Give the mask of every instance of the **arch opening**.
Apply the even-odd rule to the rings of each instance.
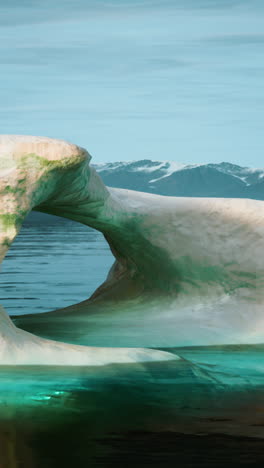
[[[85,300],[90,297],[105,280],[114,260],[110,248],[102,234],[98,231],[80,223],[56,216],[35,212],[31,212],[24,222],[18,235],[12,244],[2,264],[1,275],[1,290],[0,301],[8,313],[13,316],[43,313],[66,307]]]

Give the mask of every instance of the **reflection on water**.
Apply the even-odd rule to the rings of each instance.
[[[88,298],[104,280],[113,262],[113,257],[106,242],[100,233],[83,225],[67,221],[62,221],[49,225],[41,224],[37,225],[33,222],[28,222],[24,225],[3,262],[1,274],[1,286],[0,300],[10,315],[16,315],[45,312],[73,304]]]

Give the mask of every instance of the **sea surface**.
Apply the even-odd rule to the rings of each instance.
[[[49,223],[38,223],[38,219],[31,218],[25,223],[2,264],[0,301],[10,315],[19,315],[45,312],[65,307],[82,301],[88,298],[105,279],[111,266],[114,262],[114,258],[102,234],[84,225],[55,217],[49,217]]]

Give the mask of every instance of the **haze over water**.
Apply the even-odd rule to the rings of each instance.
[[[0,4],[0,65],[1,75],[0,98],[1,104],[0,115],[1,133],[44,135],[67,139],[84,146],[94,155],[94,162],[150,158],[160,160],[176,160],[184,162],[213,162],[230,161],[241,165],[262,166],[263,148],[264,89],[263,84],[264,57],[263,52],[264,37],[263,33],[264,5],[262,0],[131,0],[119,1],[66,0],[52,1],[11,0]]]

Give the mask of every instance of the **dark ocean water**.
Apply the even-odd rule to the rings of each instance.
[[[264,424],[263,385],[252,386],[248,380],[247,385],[226,385],[213,375],[183,360],[159,363],[124,365],[110,365],[102,367],[36,367],[2,368],[0,375],[1,394],[0,403],[0,455],[1,467],[45,468],[70,467],[135,467],[193,467],[252,466],[263,466],[263,430]]]
[[[103,236],[99,232],[80,224],[54,218],[53,225],[51,220],[48,225],[32,220],[26,222],[8,253],[2,265],[0,301],[10,315],[16,315],[46,312],[71,305],[87,299],[105,279],[114,260],[109,248]]]

